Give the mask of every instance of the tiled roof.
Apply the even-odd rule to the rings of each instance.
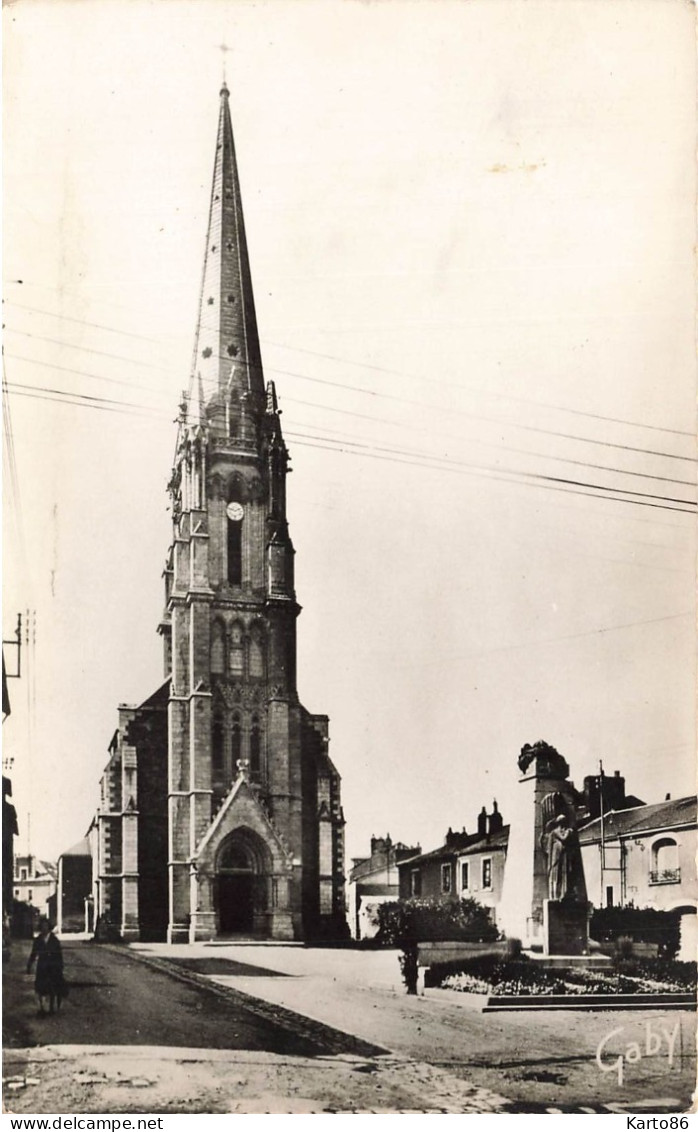
[[[697,824],[697,799],[694,795],[682,798],[666,800],[655,804],[645,805],[621,811],[612,811],[604,816],[604,835],[605,839],[657,830],[669,829],[688,824]],[[588,844],[600,839],[601,821],[598,817],[580,830],[580,844]]]

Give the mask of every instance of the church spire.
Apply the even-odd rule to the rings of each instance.
[[[224,80],[220,93],[220,109],[199,314],[197,322],[194,373],[200,374],[207,402],[226,393],[233,369],[242,392],[264,398],[264,385],[250,268],[244,224],[241,195],[229,108],[229,90]]]

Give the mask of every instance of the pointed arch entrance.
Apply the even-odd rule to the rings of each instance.
[[[217,924],[219,935],[253,935],[264,931],[269,899],[269,879],[272,868],[271,853],[259,835],[249,828],[242,827],[233,831],[222,843],[216,857],[215,879]]]

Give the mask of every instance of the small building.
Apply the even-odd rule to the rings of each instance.
[[[399,842],[393,842],[389,834],[384,837],[372,837],[370,857],[354,859],[348,882],[349,927],[354,939],[372,938],[377,930],[376,912],[379,905],[399,897],[399,882],[398,863],[421,853],[420,845],[409,847]]]
[[[93,860],[88,834],[71,848],[61,855],[58,862],[57,895],[57,927],[60,934],[89,932],[93,929],[92,898],[93,876]]]
[[[52,901],[57,889],[57,870],[55,864],[43,861],[32,855],[16,856],[14,861],[12,895],[15,901],[31,906],[41,916],[51,917]]]

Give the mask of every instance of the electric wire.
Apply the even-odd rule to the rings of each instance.
[[[335,451],[367,454],[377,458],[393,459],[397,457],[420,461],[426,466],[465,471],[481,475],[515,478],[523,476],[523,482],[535,481],[539,485],[555,485],[564,490],[584,488],[584,492],[611,493],[603,498],[617,498],[621,496],[633,496],[633,499],[623,499],[624,503],[637,503],[647,500],[661,501],[661,506],[671,510],[684,510],[693,506],[692,501],[683,499],[582,481],[507,468],[485,466],[424,453],[364,444],[356,441],[340,441],[320,435],[288,432],[287,435],[301,442],[321,443]],[[136,410],[164,418],[164,414],[141,404],[76,393],[49,387],[30,386],[23,383],[6,383],[20,394],[55,399],[69,399],[69,404],[78,405],[99,406],[117,411]],[[670,507],[669,504],[681,504],[681,508]]]
[[[359,362],[339,357],[335,354],[325,353],[262,339],[261,345],[272,345],[277,349],[288,350],[326,359],[362,369],[368,369],[403,378],[407,380],[420,381],[424,384],[457,389],[469,388],[475,393],[521,404],[532,405],[536,408],[551,409],[556,412],[564,412],[591,419],[620,424],[632,428],[643,428],[692,438],[692,432],[682,429],[677,429],[614,417],[609,417],[601,413],[592,413],[585,410],[573,409],[565,405],[560,405],[535,400],[531,398],[502,393],[469,385],[459,384],[455,381],[435,380],[422,375],[408,374],[404,371],[383,366],[377,366],[370,362]],[[325,379],[315,378],[294,371],[265,366],[265,370],[282,376],[293,377],[308,380],[316,380],[327,385],[366,395],[392,397],[396,400],[404,400],[411,404],[419,405],[424,403],[412,401],[382,392],[358,386],[350,386]],[[68,343],[26,331],[14,331],[14,333],[65,346],[69,349],[81,350],[127,361],[139,366],[166,371],[166,367],[158,366],[148,362],[140,362],[131,358],[124,358],[117,354],[111,354],[74,343]],[[122,332],[114,327],[107,327],[103,324],[91,323],[84,319],[73,318],[69,321],[108,330],[115,334],[126,334],[130,337],[138,337],[149,342],[157,342],[156,338]],[[190,380],[195,376],[199,337],[202,329],[216,329],[197,322]],[[610,444],[610,441],[598,441],[587,437],[571,436],[564,434],[557,434],[551,429],[537,429],[550,434],[564,436],[591,444],[598,443]],[[44,311],[7,300],[9,305],[57,318],[67,318],[68,316],[52,315],[50,311]],[[647,451],[654,455],[668,455],[678,460],[690,458],[663,453],[657,453],[649,449],[641,449],[619,444],[618,447],[629,447],[631,451]],[[534,426],[525,426],[516,422],[503,422],[495,418],[492,423],[509,423],[510,427],[531,429],[535,431]],[[492,420],[492,418],[478,417],[474,414],[467,414],[481,420]],[[201,300],[204,280],[201,280]],[[224,362],[231,360],[223,357]]]
[[[452,433],[446,434],[439,430],[439,436],[452,438],[462,444],[467,442],[499,451],[507,451],[533,458],[547,460],[661,482],[673,483],[684,486],[694,486],[693,481],[630,469],[625,469],[572,458],[550,453],[539,453],[509,445],[497,444],[477,438],[459,437]],[[142,390],[163,398],[168,397],[164,390],[157,390],[151,387],[121,379],[108,377],[90,372],[13,354],[8,356],[15,360],[82,377]],[[399,428],[406,427],[412,431],[429,433],[433,430],[424,429],[368,414],[364,414],[291,397],[284,397],[284,402],[356,417],[377,423],[384,423]],[[71,391],[54,390],[54,392],[68,395]],[[324,426],[326,431],[335,431],[328,426]],[[192,400],[187,393],[187,401]],[[45,387],[35,386],[46,391]],[[432,454],[423,454],[430,458]]]
[[[469,385],[470,390],[484,396],[498,398],[596,420],[619,424],[627,427],[640,428],[693,438],[694,434],[690,431],[625,419],[556,404],[499,392]],[[368,362],[362,362],[333,354],[273,341],[269,339],[261,339],[259,344],[337,362],[341,364],[401,377],[409,380],[459,389],[464,387],[456,382],[436,381],[423,375],[409,374],[401,370]],[[95,328],[106,330],[112,333],[160,344],[162,339],[126,331],[106,325],[72,317],[17,303],[12,300],[4,300],[9,305],[30,312]],[[197,352],[195,343],[194,358]]]
[[[639,499],[661,500],[667,503],[678,503],[689,507],[693,501],[646,492],[641,492],[626,488],[619,488],[606,484],[601,484],[509,468],[491,467],[420,452],[366,444],[356,441],[345,440],[339,441],[327,436],[288,431],[287,435],[295,439],[325,442],[343,451],[342,445],[350,449],[366,451],[429,461],[433,464],[465,468],[481,473],[495,472],[513,477],[520,476],[537,481],[587,489],[621,495],[631,495]],[[31,386],[13,381],[10,386],[18,391],[36,391],[56,397],[70,396],[72,403],[100,404],[111,407],[143,410],[147,408],[141,404],[76,393],[49,387]],[[152,408],[151,413],[160,415],[158,410]]]

